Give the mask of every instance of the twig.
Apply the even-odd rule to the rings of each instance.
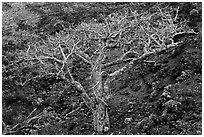
[[[26,117],[28,118],[38,109],[36,108]]]
[[[67,70],[71,79],[71,82],[74,82],[75,81],[68,67]]]
[[[42,64],[44,65],[43,61],[38,57],[36,56],[38,55],[35,55],[36,59]]]
[[[58,43],[58,46],[60,50],[64,60],[66,60],[66,58],[63,50],[60,43],[59,45]]]
[[[176,21],[178,16],[179,9],[179,5],[176,11],[176,15],[174,19],[174,21]]]
[[[90,64],[92,64],[89,57],[87,57],[88,55],[87,56],[86,55],[85,53],[81,52],[76,52],[74,53],[84,61]],[[83,56],[86,56],[86,57],[85,57]]]
[[[42,113],[38,114],[38,115],[31,118],[27,121],[27,124],[30,124],[31,121],[37,119],[41,117],[40,114]]]
[[[74,110],[73,110],[67,114],[66,113],[66,117],[67,115],[71,115],[73,113],[77,111],[82,107],[82,103],[80,103],[80,106]]]
[[[2,134],[4,135],[8,135],[16,133],[18,131],[9,131],[5,133]]]
[[[65,60],[67,61],[68,58],[73,54],[76,47],[81,41],[80,41],[76,43],[75,43],[72,48],[71,51],[67,56]]]
[[[28,57],[29,51],[31,46],[29,45],[27,46],[29,46],[26,52],[26,53]]]
[[[56,61],[60,63],[63,63],[63,61],[58,59],[54,57],[42,56],[37,57],[39,58],[34,58],[32,59],[36,59],[40,58],[41,59],[48,59]]]
[[[125,58],[127,54],[132,53],[136,55],[139,55],[138,52],[137,52],[133,50],[130,50],[128,51],[122,55],[121,59],[124,59]]]
[[[111,77],[114,77],[120,74],[130,67],[131,64],[132,66],[132,61],[133,61],[132,59],[130,63],[125,65],[125,66],[114,72],[108,75]]]
[[[89,89],[94,89],[99,83],[99,80],[95,85],[88,89],[91,90]]]
[[[151,35],[147,33],[149,32],[146,32],[146,35],[149,35],[147,36],[154,40],[157,44],[158,45],[160,46],[158,47],[162,47],[162,45]],[[140,25],[140,28],[144,31],[146,30]]]

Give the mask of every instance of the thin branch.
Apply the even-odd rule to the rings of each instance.
[[[163,46],[151,35],[147,33],[144,33],[147,35],[153,40],[157,43],[157,46],[158,44],[160,48],[161,47]],[[140,28],[144,31],[146,30],[140,25]]]
[[[95,85],[88,89],[90,90],[95,88],[100,82],[98,81]]]
[[[119,75],[126,70],[133,64],[133,60],[131,60],[131,62],[127,64],[123,67],[116,71],[108,75],[111,77],[114,77],[118,75]]]
[[[176,15],[174,19],[174,21],[176,21],[178,17],[179,7],[180,9],[179,5],[176,11]]]
[[[105,101],[100,98],[94,93],[95,97],[99,100],[105,105],[108,106],[108,105]]]
[[[120,58],[116,60],[102,65],[102,69],[109,68],[107,67],[113,66],[119,64],[125,63],[129,62],[133,60],[133,58],[123,59]]]
[[[57,74],[58,77],[61,72],[62,72],[65,65],[64,61],[60,70]]]
[[[29,51],[31,47],[32,46],[28,45],[29,46],[26,52],[27,57],[29,53]]]
[[[75,81],[68,67],[67,70],[71,79],[71,82],[74,82]]]
[[[58,46],[60,50],[64,60],[65,62],[66,58],[64,52],[61,46],[61,44],[58,44]]]
[[[14,134],[18,131],[10,131],[3,133],[3,135],[7,135]]]
[[[36,76],[31,78],[27,80],[23,83],[21,85],[23,86],[30,81],[37,78],[42,77],[39,75]]]
[[[33,121],[32,120],[38,119],[42,116],[39,116],[43,113],[41,111],[41,113],[31,118],[27,121],[27,124],[31,124],[29,123]]]
[[[74,53],[84,61],[90,64],[91,64],[93,63],[89,60],[91,60],[89,56],[83,52],[79,51]]]
[[[139,55],[139,53],[133,50],[130,50],[128,51],[122,55],[121,59],[120,57],[121,60],[125,58],[129,53],[132,53],[136,55]]]
[[[41,52],[46,55],[50,57],[52,57],[54,56],[42,50]]]
[[[54,73],[48,73],[50,74],[42,75],[38,75],[29,79],[28,79],[23,83],[20,85],[23,86],[30,81],[35,79],[38,78],[51,74],[49,75],[57,75]]]
[[[36,59],[42,64],[44,65],[43,60],[42,62],[41,58],[37,57],[37,55],[35,55]]]
[[[26,119],[30,117],[37,109],[36,107],[27,117]]]
[[[67,116],[72,114],[77,111],[82,107],[82,103],[80,103],[79,107],[74,110],[73,110],[67,114],[65,115]]]
[[[42,56],[37,57],[39,58],[34,58],[30,59],[30,60],[34,60],[38,59],[36,60],[41,59],[41,60],[48,59],[53,60],[60,63],[63,63],[63,61],[58,59],[54,57]],[[29,60],[28,60],[28,61],[29,61]]]
[[[81,93],[82,91],[82,98],[85,103],[87,106],[88,107],[89,107],[92,111],[94,106],[93,102],[89,96],[86,92],[82,85],[78,82],[76,81],[72,81],[72,82],[75,86],[76,88],[77,86],[78,91],[79,89]]]
[[[68,58],[73,54],[76,47],[81,41],[80,41],[76,43],[75,43],[72,48],[70,53],[69,53],[65,59],[67,61]]]

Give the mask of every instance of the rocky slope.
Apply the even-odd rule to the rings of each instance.
[[[128,71],[121,75],[112,82],[112,90],[113,98],[111,102],[110,115],[111,122],[113,127],[113,131],[120,127],[126,131],[120,133],[122,134],[173,134],[201,134],[202,112],[202,72],[202,53],[201,34],[195,36],[185,36],[180,39],[184,41],[181,45],[159,53],[159,54],[151,56],[145,60],[151,60],[151,62],[141,61],[140,63],[136,62]],[[130,121],[126,122],[128,118]]]

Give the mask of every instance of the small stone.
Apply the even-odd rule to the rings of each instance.
[[[104,132],[108,132],[109,131],[109,127],[104,127]]]
[[[128,109],[128,113],[134,112],[133,111],[133,109],[129,110]]]
[[[201,134],[203,133],[199,130],[198,129],[197,134]]]
[[[129,102],[128,105],[133,105],[134,103],[133,102]]]
[[[132,120],[132,118],[125,118],[124,122],[125,124],[129,124]]]

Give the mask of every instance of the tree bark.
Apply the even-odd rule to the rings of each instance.
[[[109,125],[109,119],[107,111],[107,107],[104,105],[106,104],[100,103],[98,105],[97,103],[95,110],[93,112],[93,120],[94,130],[100,133],[102,132],[106,132],[108,131],[110,127],[109,128],[110,123]]]
[[[107,89],[107,85],[105,84],[106,86],[104,86],[104,84],[101,71],[101,65],[100,60],[95,66],[93,70],[92,78],[94,85],[92,91],[93,89],[93,93],[95,100],[95,106],[93,110],[93,120],[94,130],[99,133],[103,132],[107,132],[109,130],[110,126],[108,114],[107,109],[106,98],[107,94],[105,92],[109,89]]]

